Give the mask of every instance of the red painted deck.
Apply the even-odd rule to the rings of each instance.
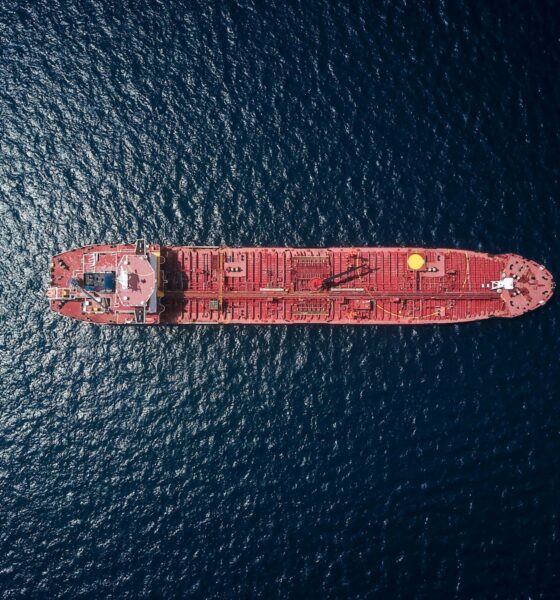
[[[542,305],[552,296],[554,287],[552,276],[543,266],[513,254],[497,255],[450,249],[394,248],[226,248],[147,245],[139,248],[131,244],[90,246],[63,253],[52,259],[50,294],[52,310],[69,317],[99,323],[188,324],[223,323],[270,324],[282,323],[379,324],[449,323],[496,317],[514,317]],[[81,287],[85,272],[107,272],[115,272],[115,290],[86,293]],[[420,270],[412,270],[408,265],[408,256],[419,253],[426,262]]]

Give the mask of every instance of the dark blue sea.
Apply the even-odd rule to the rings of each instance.
[[[367,327],[293,326],[106,328],[68,321],[50,313],[42,294],[48,284],[50,255],[68,248],[98,242],[134,241],[138,235],[156,243],[215,245],[418,245],[518,253],[543,263],[560,277],[560,7],[557,1],[211,0],[2,0],[0,14],[0,599],[40,599],[447,598],[545,599],[560,598],[560,301],[519,318],[451,326]]]

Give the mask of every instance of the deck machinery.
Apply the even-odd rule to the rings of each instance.
[[[133,244],[94,245],[62,252],[51,259],[51,283],[47,293],[53,311],[78,320],[102,324],[292,324],[296,323],[351,324],[401,324],[452,323],[497,317],[515,317],[545,304],[553,295],[554,281],[548,270],[543,266],[514,254],[495,254],[449,249],[348,247],[332,248],[252,248],[161,246],[138,240]]]

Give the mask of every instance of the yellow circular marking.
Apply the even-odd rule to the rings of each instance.
[[[407,263],[409,268],[416,271],[421,269],[425,265],[425,261],[423,257],[419,254],[411,254],[408,258]]]

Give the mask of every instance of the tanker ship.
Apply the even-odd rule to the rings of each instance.
[[[384,325],[456,323],[496,317],[516,317],[545,304],[553,296],[554,280],[544,266],[515,254],[494,254],[451,249],[348,247],[327,248],[166,246],[147,243],[141,239],[132,244],[96,245],[69,250],[53,257],[50,270],[51,283],[46,295],[53,311],[67,317],[96,324],[321,324]]]

